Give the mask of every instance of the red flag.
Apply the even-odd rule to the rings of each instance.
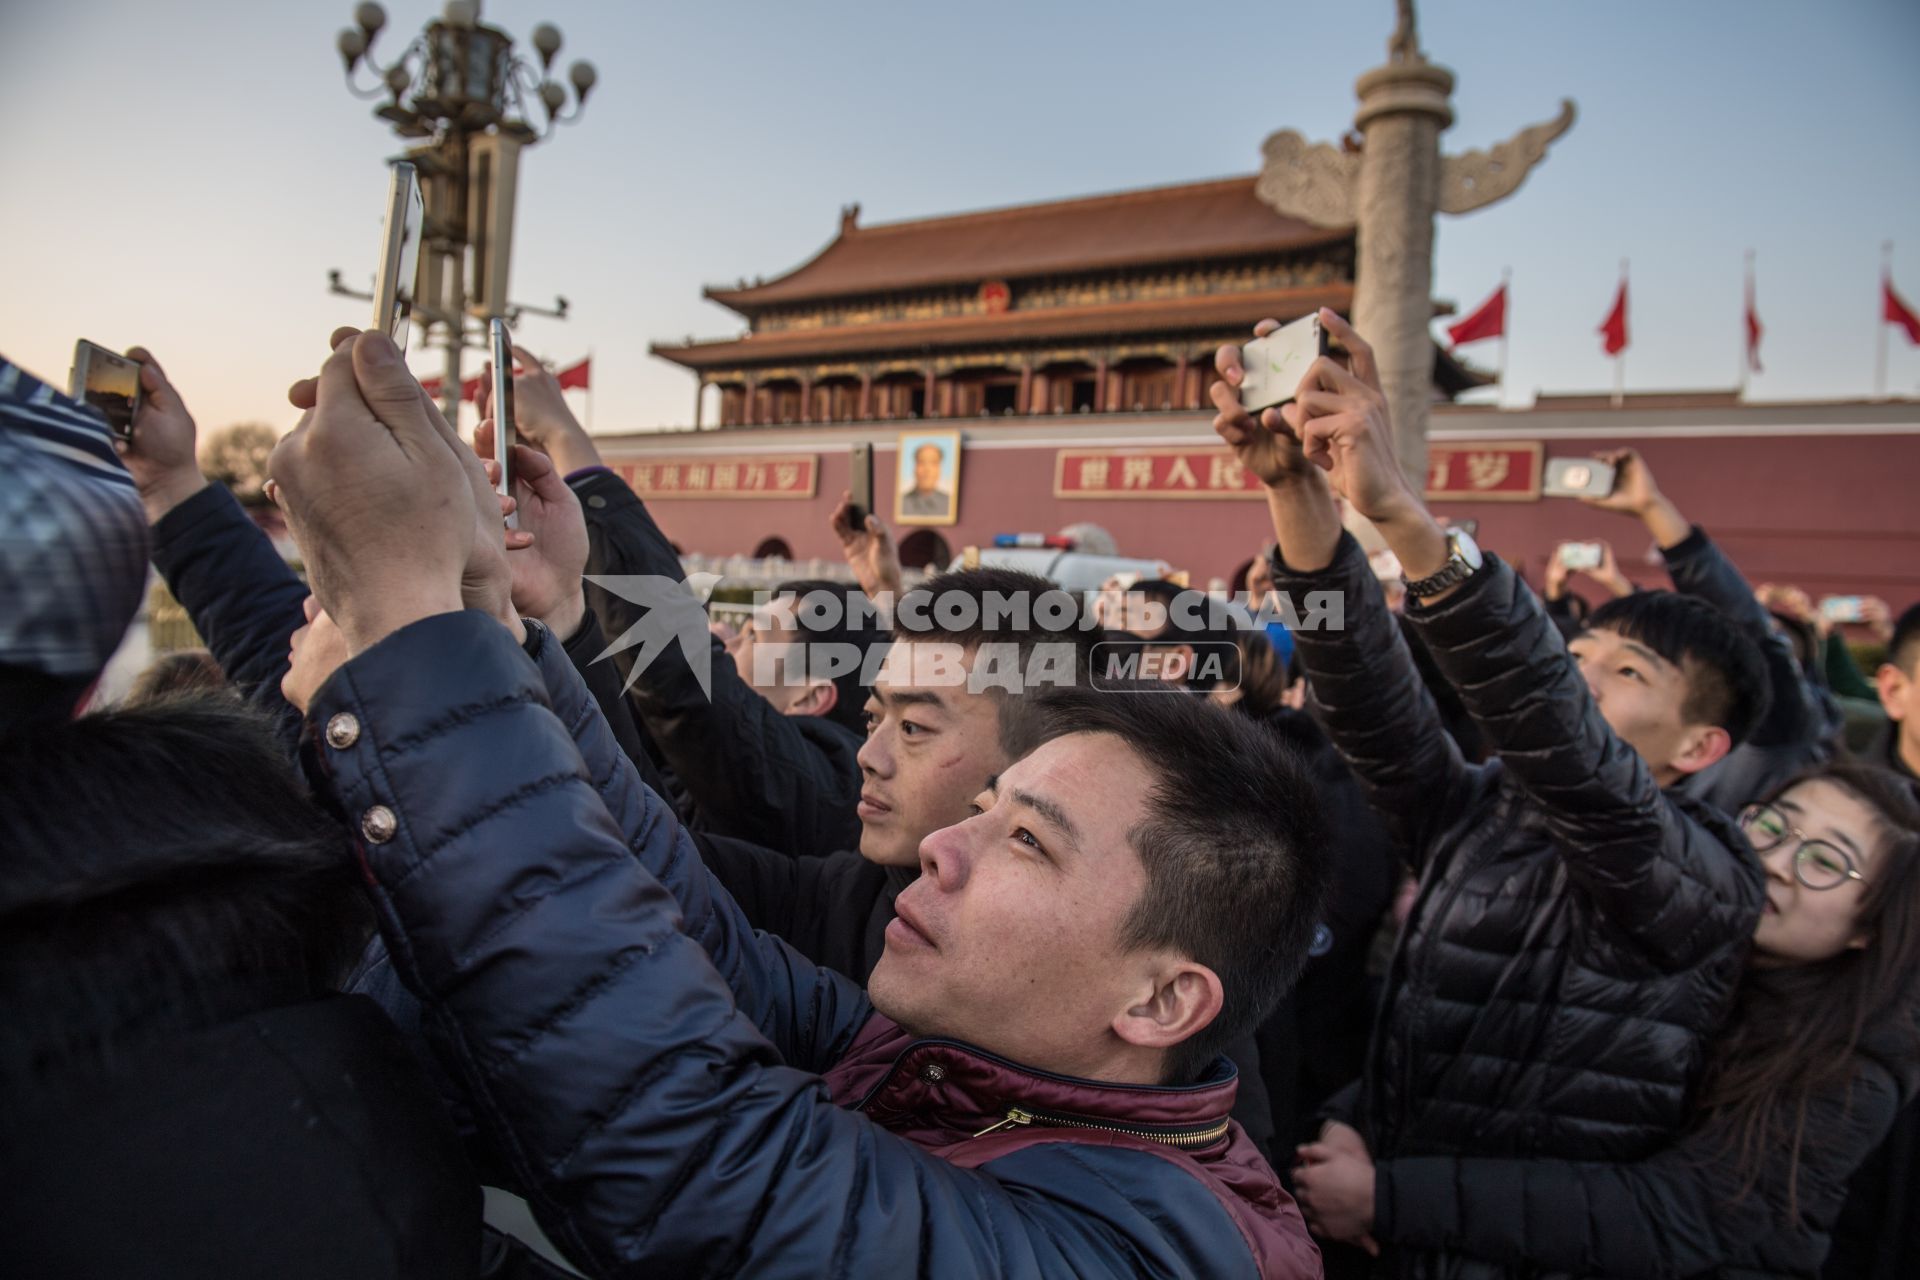
[[[561,389],[590,389],[590,371],[591,357],[587,357],[572,366],[557,372],[556,378]]]
[[[1910,343],[1920,346],[1920,317],[1896,292],[1889,277],[1883,277],[1883,322],[1900,326],[1904,331]]]
[[[1598,331],[1603,337],[1603,350],[1606,355],[1616,356],[1627,347],[1629,341],[1627,319],[1628,294],[1627,283],[1623,276],[1612,308]]]
[[[1756,373],[1763,372],[1759,356],[1759,349],[1764,330],[1757,314],[1754,279],[1751,260],[1749,260],[1746,282],[1745,317],[1747,340],[1747,357],[1750,370]]]
[[[1449,341],[1455,346],[1494,337],[1504,336],[1507,299],[1507,288],[1504,283],[1474,311],[1457,323],[1447,329]]]
[[[485,375],[463,380],[461,387],[461,400],[469,402],[476,401],[481,388],[485,381]],[[438,400],[444,381],[441,377],[428,377],[419,379],[419,384],[430,398]]]

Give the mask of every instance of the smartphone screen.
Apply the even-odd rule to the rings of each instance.
[[[505,321],[496,318],[489,322],[491,357],[491,405],[494,422],[494,455],[499,468],[498,492],[504,496],[509,494],[511,485],[510,468],[511,449],[516,440],[513,379],[513,354]],[[518,528],[517,515],[508,515],[507,528]]]
[[[124,439],[131,437],[133,421],[138,411],[140,366],[135,362],[84,339],[76,344],[74,369],[76,385],[70,388],[72,396],[99,410],[115,433]]]

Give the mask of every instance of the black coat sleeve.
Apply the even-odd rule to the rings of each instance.
[[[859,836],[856,809],[861,780],[855,757],[860,743],[854,731],[824,720],[816,724],[783,715],[739,676],[721,641],[709,639],[708,692],[678,644],[665,646],[632,681],[628,695],[640,725],[694,805],[701,828],[800,856],[824,854],[853,845]],[[616,474],[600,471],[575,480],[589,527],[589,577],[655,577],[677,582],[685,578],[678,557],[642,502]],[[587,598],[607,637],[620,637],[649,613],[646,607],[590,581]],[[632,677],[636,651],[630,648],[614,656],[623,680]]]
[[[1276,550],[1271,560],[1276,587],[1306,613],[1295,632],[1296,650],[1308,675],[1310,707],[1364,786],[1370,802],[1418,870],[1423,867],[1435,837],[1450,825],[1473,790],[1474,771],[1464,761],[1421,678],[1382,592],[1356,540],[1343,533],[1334,561],[1323,571],[1302,574],[1289,568]],[[1342,604],[1342,617],[1314,618],[1315,593]]]
[[[1596,918],[1662,972],[1681,971],[1748,939],[1761,906],[1761,870],[1728,820],[1701,807],[1684,809],[1663,793],[1641,755],[1612,731],[1535,594],[1503,563],[1492,556],[1453,596],[1407,615],[1513,779],[1537,801],[1571,881],[1593,908]]]
[[[1495,1262],[1589,1275],[1682,1278],[1733,1265],[1773,1274],[1815,1274],[1851,1175],[1887,1134],[1911,1082],[1911,1073],[1870,1055],[1859,1054],[1851,1080],[1810,1099],[1797,1189],[1790,1187],[1786,1151],[1773,1148],[1750,1189],[1728,1152],[1725,1128],[1710,1120],[1674,1145],[1644,1160],[1627,1164],[1419,1156],[1376,1163],[1375,1237],[1401,1245],[1463,1252]],[[1798,1216],[1789,1216],[1789,1190],[1796,1191]]]
[[[291,635],[306,622],[302,605],[310,590],[276,553],[269,538],[246,514],[225,486],[212,482],[164,516],[153,528],[152,560],[232,685],[270,716],[291,751],[299,736],[300,714],[283,699],[279,686],[290,665]]]
[[[885,896],[886,870],[854,852],[842,851],[820,857],[798,858],[733,838],[696,831],[692,839],[708,869],[732,897],[752,927],[782,939],[807,959],[865,985],[879,954],[866,944],[872,918]]]
[[[635,724],[621,685],[621,674],[612,662],[598,660],[605,647],[604,635],[594,614],[589,610],[579,628],[564,643],[565,652],[596,702],[616,742],[635,768],[642,783],[662,799],[671,795],[668,783],[653,759],[646,742]]]

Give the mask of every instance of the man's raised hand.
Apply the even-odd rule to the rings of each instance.
[[[1221,378],[1210,386],[1209,394],[1217,410],[1213,428],[1232,449],[1241,465],[1271,488],[1292,481],[1313,478],[1294,432],[1279,410],[1266,409],[1256,418],[1240,404],[1239,388],[1244,380],[1240,346],[1229,343],[1218,348],[1214,361]],[[1278,320],[1262,320],[1254,329],[1255,337],[1264,337],[1279,327]]]
[[[412,621],[465,607],[461,585],[483,586],[493,576],[506,581],[505,550],[497,513],[484,518],[478,500],[484,494],[490,513],[499,509],[480,465],[428,402],[394,344],[385,335],[345,331],[309,388],[310,408],[298,427],[278,444],[269,463],[275,494],[302,550],[316,596],[356,655]]]
[[[1299,440],[1306,459],[1323,469],[1336,490],[1362,515],[1379,524],[1430,518],[1401,470],[1394,444],[1392,423],[1371,347],[1338,314],[1323,308],[1320,321],[1350,354],[1351,369],[1325,355],[1315,360],[1303,377],[1295,402],[1283,407],[1282,414]]]
[[[556,377],[529,350],[513,346],[514,426],[518,439],[552,458],[562,477],[581,468],[603,465],[597,447],[568,407]],[[476,403],[480,418],[493,417],[491,368],[490,361]]]
[[[511,602],[520,616],[538,618],[564,642],[578,629],[585,616],[583,576],[589,553],[588,533],[580,503],[549,456],[524,445],[515,444],[509,462],[520,532],[531,536],[531,544],[521,545],[510,534],[507,561],[511,576]],[[495,445],[493,420],[484,419],[475,430],[474,449],[484,459],[492,458]],[[490,461],[486,465],[489,477],[498,475]]]
[[[877,598],[884,592],[899,594],[903,588],[904,574],[891,534],[876,514],[867,511],[860,526],[856,528],[852,516],[851,492],[844,491],[830,518],[830,527],[840,541],[844,555],[860,587],[870,597]]]
[[[151,523],[157,523],[165,514],[207,485],[196,458],[197,433],[195,423],[178,393],[172,387],[158,361],[143,347],[135,346],[124,354],[140,366],[141,404],[128,441],[115,440],[115,446],[134,479]]]

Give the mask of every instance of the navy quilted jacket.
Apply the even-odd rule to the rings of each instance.
[[[1113,1088],[1032,1072],[952,1042],[903,1040],[850,981],[807,963],[783,943],[753,931],[706,872],[678,819],[636,779],[557,644],[535,640],[536,668],[494,621],[470,612],[417,622],[343,666],[312,705],[308,767],[354,829],[396,969],[424,1003],[423,1029],[458,1077],[477,1126],[559,1247],[592,1275],[984,1276],[1317,1276],[1319,1260],[1291,1202],[1226,1113],[1234,1091],[1230,1067],[1187,1089]],[[1064,1114],[1137,1114],[1143,1127],[1218,1124],[1218,1139],[1180,1149],[1138,1136],[1034,1123],[969,1141],[1005,1104],[1004,1090],[1032,1090]],[[839,1099],[819,1073],[829,1070],[871,1086]]]

